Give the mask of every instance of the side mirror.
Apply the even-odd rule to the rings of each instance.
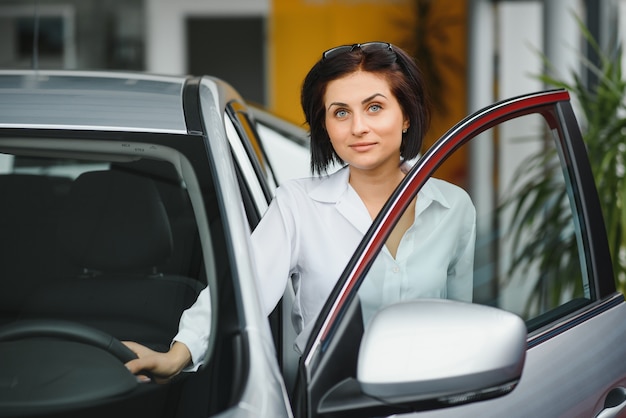
[[[357,380],[363,394],[390,403],[436,400],[441,403],[458,404],[499,396],[511,392],[520,379],[525,359],[527,330],[524,321],[514,314],[498,309],[482,305],[444,300],[417,300],[390,305],[384,308],[374,316],[363,337],[358,358]]]

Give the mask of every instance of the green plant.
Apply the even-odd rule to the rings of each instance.
[[[546,72],[537,77],[549,86],[568,89],[575,100],[583,133],[583,137],[588,153],[604,216],[618,290],[623,292],[626,288],[626,92],[626,81],[622,77],[622,49],[617,48],[611,53],[604,52],[579,18],[579,26],[588,46],[598,55],[599,63],[595,64],[585,58],[581,58],[582,67],[594,73],[598,81],[590,87],[576,71],[572,73],[572,82],[567,82],[559,79],[549,61],[544,57]],[[534,302],[553,306],[565,291],[579,293],[582,282],[574,266],[578,257],[574,232],[571,227],[571,211],[563,210],[568,204],[567,195],[558,187],[553,186],[561,171],[554,149],[547,148],[531,156],[524,167],[527,173],[533,171],[542,175],[534,176],[516,176],[525,179],[515,185],[517,198],[505,201],[503,206],[513,208],[513,218],[512,231],[515,243],[521,234],[532,238],[518,241],[523,242],[516,252],[511,269],[526,268],[533,263],[538,263],[542,274],[534,290]],[[561,254],[557,258],[551,254]]]
[[[514,178],[523,180],[514,182],[510,197],[503,200],[499,210],[511,209],[509,231],[513,257],[508,270],[512,278],[514,272],[529,277],[539,276],[525,310],[525,314],[532,317],[559,305],[564,294],[583,296],[581,271],[577,260],[578,249],[568,197],[557,152],[550,139],[545,141],[545,146],[542,151],[528,157],[515,174]]]

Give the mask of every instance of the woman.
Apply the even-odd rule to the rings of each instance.
[[[429,121],[429,110],[422,76],[416,64],[404,51],[388,43],[372,42],[337,47],[326,51],[306,76],[302,87],[301,102],[311,135],[311,168],[317,177],[289,181],[279,187],[268,211],[251,236],[259,280],[260,295],[266,314],[271,312],[280,299],[290,278],[295,277],[296,299],[293,315],[299,343],[305,342],[309,330],[339,276],[376,215],[405,175],[408,161],[418,156]],[[399,221],[360,291],[365,320],[382,305],[406,298],[435,297],[471,300],[475,220],[475,210],[468,196],[462,189],[434,178],[428,182]],[[181,317],[180,330],[169,353],[156,353],[135,343],[127,343],[140,357],[126,365],[134,374],[144,369],[158,376],[171,377],[186,367],[190,370],[197,368],[206,348],[207,335],[196,335],[195,330],[205,328],[210,314],[209,297],[206,293]],[[326,175],[329,166],[336,162],[345,166],[333,174]]]

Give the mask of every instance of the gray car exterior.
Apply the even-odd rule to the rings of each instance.
[[[308,149],[306,132],[249,107],[228,83],[211,77],[162,76],[134,73],[51,71],[0,71],[0,191],[3,197],[0,268],[0,416],[76,417],[81,416],[242,417],[487,416],[604,417],[619,416],[626,404],[626,305],[615,285],[601,212],[580,132],[566,91],[544,92],[499,102],[461,121],[419,159],[378,216],[337,283],[313,329],[301,358],[294,354],[290,312],[294,295],[290,285],[269,321],[261,311],[249,235],[267,209],[276,188],[287,177],[275,174],[281,159],[267,152],[262,132],[269,128]],[[540,137],[554,153],[569,217],[556,239],[574,243],[574,255],[556,253],[575,274],[550,276],[534,263],[516,271],[505,226],[515,225],[515,215],[504,205],[478,221],[478,229],[488,225],[485,246],[479,233],[474,274],[474,303],[439,300],[406,300],[383,308],[366,327],[361,320],[358,292],[388,235],[410,201],[455,151],[474,141],[493,140],[492,129],[503,145],[508,127],[519,129],[518,120],[541,122]],[[174,315],[167,315],[168,326],[155,344],[166,350],[180,314],[201,288],[209,287],[213,311],[206,324],[210,336],[203,366],[196,372],[185,372],[165,384],[139,384],[122,366],[127,356],[118,340],[146,338],[143,326],[175,304],[170,284],[193,291]],[[112,175],[117,188],[149,182],[163,188],[150,211],[170,214],[172,255],[155,266],[141,260],[142,246],[104,245],[110,241],[81,234],[91,226],[90,214],[113,202],[116,191],[101,187],[80,192],[98,199],[86,214],[79,214],[83,200],[73,200],[74,187],[87,179]],[[23,181],[56,180],[54,192],[76,205],[61,206],[51,234],[65,224],[87,219],[57,243],[81,254],[70,261],[94,260],[92,265],[63,270],[63,277],[45,277],[47,270],[34,256],[44,236],[31,214],[46,215],[45,208],[32,208],[38,195],[3,185],[4,177]],[[124,209],[106,227],[124,236],[136,227],[146,235],[144,211],[126,224],[134,209],[132,192],[120,202]],[[183,196],[186,218],[176,218],[180,206],[170,204],[172,183]],[[512,243],[524,248],[534,235],[524,230]],[[93,246],[115,256],[82,255]],[[152,237],[127,235],[151,248]],[[35,196],[22,210],[17,200]],[[482,256],[494,249],[495,256],[482,264]],[[128,264],[149,272],[124,271]],[[527,290],[539,282],[544,292]],[[190,239],[179,240],[178,234],[190,232]],[[166,166],[170,177],[155,171]],[[166,290],[151,294],[154,284]],[[54,261],[63,265],[54,247]]]
[[[258,217],[267,206],[270,180],[263,179],[261,184],[254,171],[259,168],[244,160],[250,158],[241,144],[231,155],[230,141],[243,141],[235,131],[226,132],[225,121],[227,104],[243,104],[242,100],[232,88],[225,83],[209,78],[162,77],[132,74],[39,72],[1,72],[0,77],[0,107],[3,147],[8,141],[17,142],[14,133],[26,130],[44,132],[44,138],[65,131],[78,132],[79,138],[92,137],[93,132],[100,133],[103,140],[110,133],[128,132],[161,135],[189,135],[199,142],[206,144],[206,160],[213,160],[213,170],[220,179],[218,194],[222,196],[223,211],[231,245],[237,256],[229,255],[238,277],[238,301],[242,314],[241,332],[247,342],[245,378],[239,397],[231,407],[221,412],[221,416],[292,416],[278,366],[273,342],[267,320],[262,316],[255,288],[254,273],[249,252],[249,227],[243,210],[232,155],[237,157],[244,172],[254,175],[246,183],[255,199],[253,209]],[[133,154],[159,154],[160,149],[148,149],[145,143],[128,142],[119,146]],[[194,83],[194,102],[200,104],[186,114],[183,105],[184,89]],[[1,403],[4,412],[19,411],[19,407],[11,408],[11,391],[5,387]],[[57,139],[50,148],[66,150],[73,148],[65,139]],[[179,171],[191,170],[182,160],[179,165]],[[201,214],[198,218],[198,224],[207,223]],[[219,305],[214,295],[214,307]],[[96,138],[88,147],[98,143]],[[245,107],[240,106],[245,117]]]

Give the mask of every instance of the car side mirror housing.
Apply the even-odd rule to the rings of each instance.
[[[360,348],[357,369],[357,380],[364,395],[390,403],[430,401],[435,400],[439,403],[458,404],[500,396],[513,390],[521,376],[525,359],[527,331],[524,321],[515,314],[483,305],[437,299],[408,301],[388,306],[378,311],[366,328]]]

